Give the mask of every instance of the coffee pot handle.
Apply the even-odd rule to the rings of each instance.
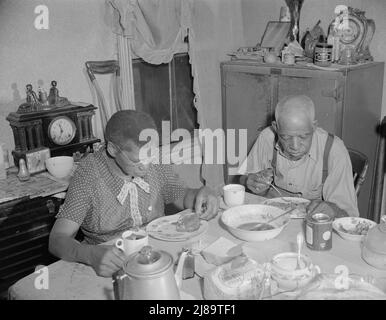
[[[177,285],[178,288],[180,289],[182,285],[182,275],[185,262],[188,252],[187,250],[183,250],[181,254],[179,259],[177,267],[175,273],[175,277]]]
[[[120,238],[116,240],[115,245],[116,247],[124,252],[123,239]]]

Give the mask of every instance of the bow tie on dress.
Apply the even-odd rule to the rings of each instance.
[[[141,188],[144,191],[149,194],[150,190],[149,184],[143,179],[139,177],[135,177],[134,179],[130,180],[125,180],[124,184],[121,189],[120,193],[118,194],[117,199],[122,206],[130,193],[130,206],[132,217],[134,221],[134,226],[142,225],[142,217],[139,211],[138,198],[138,193],[137,186]]]

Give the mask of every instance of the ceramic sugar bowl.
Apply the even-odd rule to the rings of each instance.
[[[386,223],[384,218],[383,221],[378,225],[369,230],[367,234],[364,239],[362,246],[362,257],[367,263],[376,268],[386,270]]]
[[[271,276],[273,280],[277,282],[278,287],[282,290],[295,290],[303,287],[307,284],[314,278],[316,274],[320,273],[320,268],[312,263],[311,259],[306,255],[302,254],[300,255],[299,264],[298,263],[298,257],[297,253],[291,252],[286,252],[275,255],[272,259],[271,264]]]

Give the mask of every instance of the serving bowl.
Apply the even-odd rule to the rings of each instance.
[[[56,157],[52,157],[48,159],[45,160],[45,164],[48,171],[51,175],[59,179],[65,178],[65,177],[69,176],[72,170],[74,163],[73,157],[67,156],[58,156]]]
[[[352,241],[357,241],[357,242],[361,241],[370,229],[377,225],[377,223],[371,220],[363,218],[357,217],[344,217],[342,218],[338,218],[333,221],[333,229],[344,239]]]
[[[242,240],[254,242],[268,240],[276,237],[290,221],[289,215],[285,215],[277,219],[270,224],[272,228],[268,230],[247,230],[252,226],[259,223],[266,223],[279,215],[284,213],[284,210],[273,206],[253,204],[248,204],[250,205],[235,206],[224,211],[221,217],[223,223],[231,234]]]
[[[311,259],[307,255],[301,254],[300,259],[299,268],[297,268],[297,261],[298,257],[297,253],[291,252],[286,252],[275,255],[272,259],[271,264],[271,275],[272,279],[276,281],[280,289],[285,290],[293,290],[301,288],[308,284],[317,274],[321,272],[320,268],[312,263]]]

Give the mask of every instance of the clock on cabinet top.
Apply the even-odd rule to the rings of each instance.
[[[46,148],[50,149],[51,156],[69,155],[70,156],[77,152],[84,153],[88,147],[92,150],[93,144],[101,141],[94,136],[92,126],[92,117],[95,113],[96,107],[90,104],[68,102],[68,105],[57,107],[25,112],[21,105],[17,112],[11,112],[6,118],[9,122],[12,129],[15,143],[15,150],[12,152],[16,166],[20,158],[25,158],[25,154]]]

